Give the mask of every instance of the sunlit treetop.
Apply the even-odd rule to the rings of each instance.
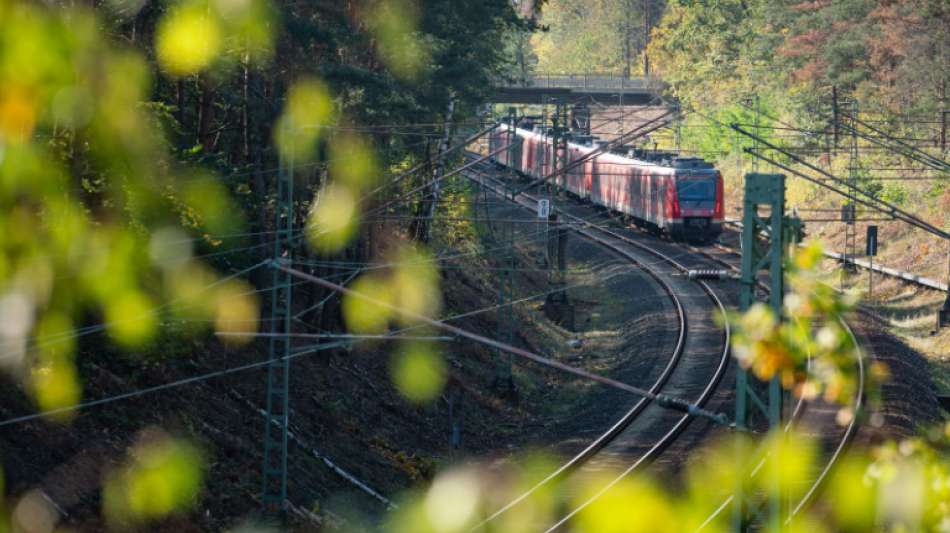
[[[366,21],[377,41],[377,52],[389,70],[396,77],[405,81],[418,81],[424,74],[429,65],[430,53],[426,42],[418,29],[421,7],[413,0],[378,0],[367,2],[364,7]]]
[[[263,0],[185,0],[172,6],[162,18],[157,29],[156,52],[160,64],[170,76],[184,76],[200,72],[216,65],[224,65],[235,62],[261,62],[270,59],[273,52],[274,15],[270,4]]]

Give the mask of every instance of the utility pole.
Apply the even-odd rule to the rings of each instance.
[[[752,103],[754,107],[754,117],[753,130],[758,138],[759,134],[760,114],[760,101],[757,93],[752,99]],[[752,164],[752,173],[758,173],[758,159],[753,157]],[[758,141],[757,138],[753,140],[753,150],[758,151]]]
[[[624,91],[622,88],[619,95],[619,101],[620,123],[618,137],[622,136],[625,131],[625,118],[624,95]],[[592,134],[588,130],[587,135]]]
[[[644,77],[649,79],[650,73],[650,66],[648,52],[647,48],[649,40],[650,22],[651,15],[650,14],[650,0],[643,0],[644,18],[644,31],[643,50],[644,72]]]
[[[950,114],[950,111],[944,109],[941,114],[940,146],[941,154],[946,153],[947,149],[947,130],[948,114]]]
[[[500,245],[504,246],[497,262],[499,268],[498,297],[498,305],[496,327],[496,337],[502,342],[511,345],[513,341],[514,325],[515,318],[511,303],[513,299],[513,275],[512,271],[515,267],[514,234],[512,221],[502,222]],[[495,388],[508,395],[513,395],[515,391],[513,376],[513,356],[496,348],[497,370],[495,381]],[[506,184],[506,195],[508,187]]]
[[[536,159],[535,163],[539,176],[546,176],[549,172],[548,166],[549,162],[545,152],[546,139],[549,135],[551,130],[548,125],[548,102],[542,95],[542,110],[541,127],[539,133],[541,141],[535,151],[535,155]],[[541,268],[547,268],[549,263],[546,250],[542,250],[537,257],[536,263]],[[536,228],[537,233],[536,236],[537,242],[541,243],[547,229],[545,224],[537,223]],[[543,189],[540,193],[542,195],[548,194],[550,185],[546,183]]]
[[[419,237],[420,242],[424,243],[428,243],[430,236],[432,223],[439,200],[441,189],[441,178],[444,174],[445,164],[445,153],[449,147],[451,132],[451,125],[455,104],[454,98],[450,93],[450,99],[448,103],[443,126],[443,135],[437,151],[437,158],[431,187],[429,193],[431,195],[428,199],[428,208],[426,211],[426,219],[421,221]]]
[[[839,111],[839,104],[838,100],[837,85],[832,85],[832,108],[833,130],[833,147],[834,151],[832,155],[836,155],[836,152],[839,146],[839,122],[840,118]]]
[[[675,149],[678,156],[681,149],[682,129],[682,115],[678,114],[675,124]]]
[[[454,460],[461,445],[462,435],[461,433],[463,392],[460,386],[456,384],[448,391],[446,400],[448,408],[449,428],[449,444],[451,448],[450,455]]]
[[[287,492],[287,457],[288,453],[290,341],[292,314],[292,291],[290,274],[278,268],[272,268],[271,308],[269,318],[271,336],[268,349],[267,384],[262,493],[261,498],[265,513],[284,517]],[[275,219],[275,235],[272,258],[275,264],[291,264],[293,259],[294,207],[294,126],[292,116],[288,115],[284,136],[289,147],[287,153],[281,152],[279,157]]]
[[[556,109],[556,115],[553,122],[552,155],[555,175],[553,190],[550,196],[550,213],[548,219],[548,251],[549,281],[552,291],[546,298],[545,310],[548,317],[569,329],[573,329],[573,310],[563,289],[566,278],[566,259],[567,231],[558,220],[556,201],[558,194],[558,187],[564,187],[567,182],[567,168],[569,160],[568,144],[569,140],[569,131],[567,117],[567,107],[563,102],[559,102]]]
[[[500,274],[498,284],[498,305],[496,325],[496,337],[506,343],[511,344],[514,330],[513,322],[514,318],[511,304],[513,289],[512,269],[514,268],[514,250],[513,221],[501,222],[501,238],[497,239],[496,245],[500,245],[500,256],[497,264]],[[496,348],[497,365],[493,388],[509,395],[514,394],[513,369],[513,356]],[[520,155],[520,151],[516,151],[514,146],[516,121],[516,111],[514,107],[510,107],[508,111],[507,150],[508,169],[514,168],[514,158]],[[511,192],[516,175],[514,170],[505,182],[503,194],[507,197]]]
[[[630,20],[631,12],[630,6],[627,2],[623,2],[622,26],[621,29],[623,36],[622,46],[623,62],[624,63],[622,77],[626,79],[630,79],[632,58],[632,49]]]
[[[950,323],[950,291],[949,289],[943,305],[939,311],[938,309],[937,330]],[[950,251],[948,251],[948,287],[950,287]]]
[[[855,259],[857,255],[856,240],[856,192],[859,167],[856,122],[858,110],[857,100],[851,99],[850,103],[850,113],[848,119],[851,133],[849,141],[848,186],[848,197],[844,212],[845,226],[845,237],[844,266],[841,284],[843,290],[845,274],[856,271]]]
[[[745,190],[743,204],[743,214],[740,301],[740,311],[747,311],[756,300],[757,275],[763,270],[769,272],[770,286],[767,304],[778,319],[783,321],[784,279],[784,254],[801,236],[801,222],[795,218],[785,218],[785,175],[749,173],[745,177]],[[735,423],[738,430],[763,432],[781,427],[783,415],[783,393],[778,375],[766,383],[751,380],[747,369],[739,366],[736,371]],[[733,530],[746,532],[754,521],[768,528],[781,523],[786,514],[783,508],[786,499],[781,491],[781,480],[777,478],[768,480],[766,485],[770,487],[767,495],[750,494],[743,473],[736,482],[733,510]],[[748,450],[738,450],[737,464],[749,464]],[[763,468],[758,475],[768,475],[781,469]],[[770,496],[768,503],[762,506],[758,500]],[[764,460],[778,460],[771,456]]]

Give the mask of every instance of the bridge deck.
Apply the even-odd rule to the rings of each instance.
[[[536,74],[529,78],[512,82],[501,82],[494,86],[492,101],[496,103],[510,103],[533,104],[558,100],[569,102],[588,101],[608,105],[654,105],[661,102],[661,95],[666,86],[660,80],[649,78],[626,78],[622,76],[595,74]]]

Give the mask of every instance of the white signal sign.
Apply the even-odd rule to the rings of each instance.
[[[537,214],[538,218],[548,218],[550,211],[550,203],[549,199],[539,199],[537,207]]]

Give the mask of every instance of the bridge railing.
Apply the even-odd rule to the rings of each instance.
[[[563,74],[558,73],[535,73],[524,79],[516,79],[512,81],[499,83],[498,86],[517,87],[546,88],[562,88],[596,90],[654,89],[659,87],[663,84],[654,78],[628,78],[618,74],[606,73]]]

